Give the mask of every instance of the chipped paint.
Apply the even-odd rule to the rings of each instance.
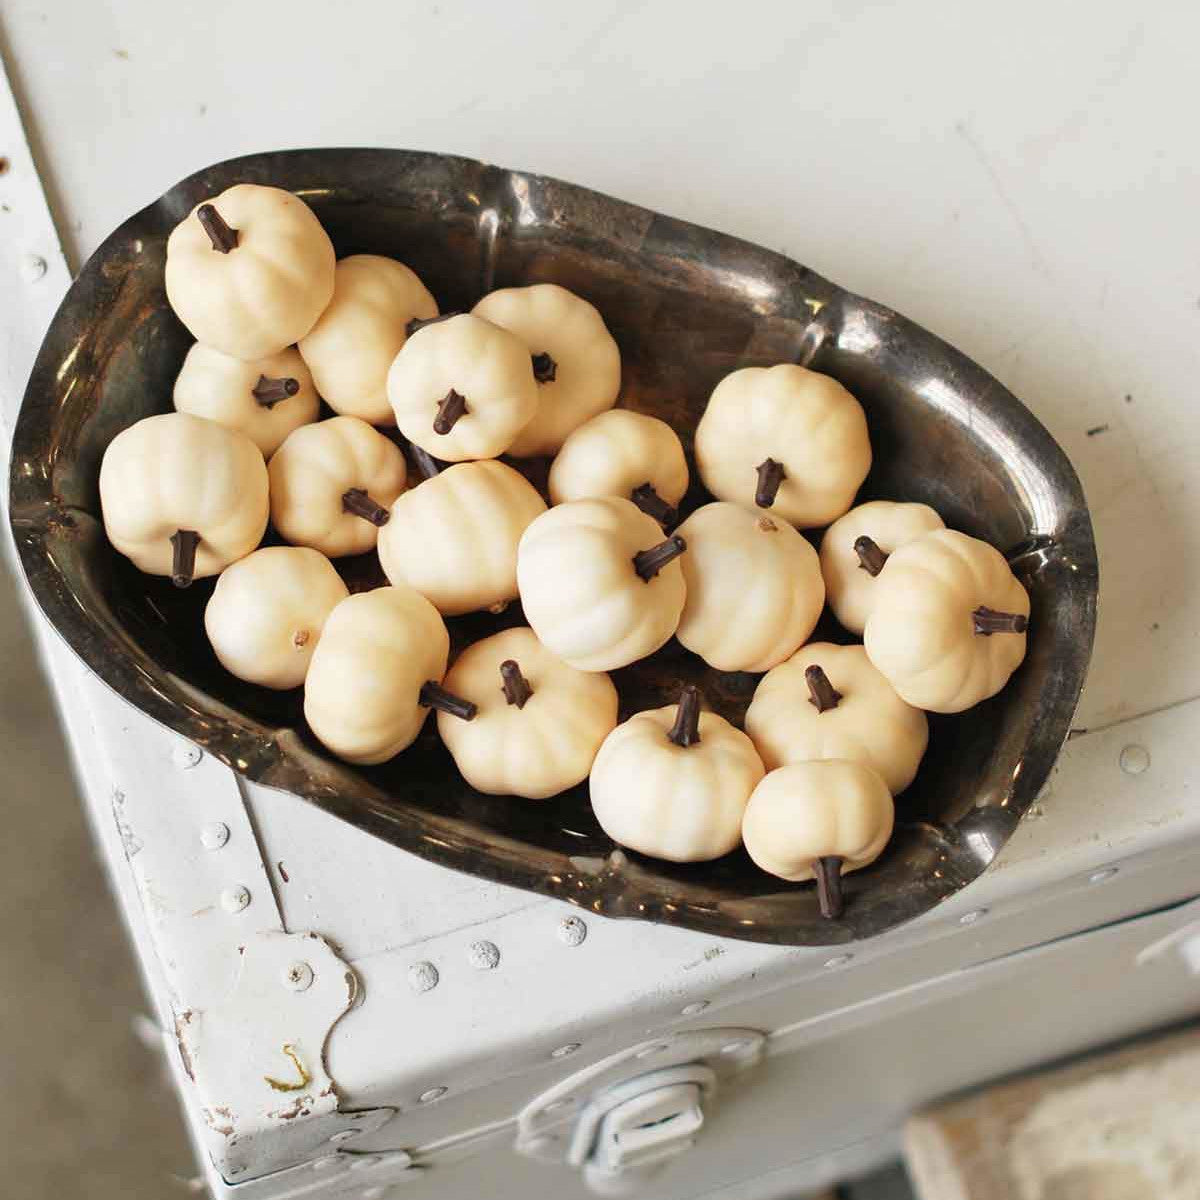
[[[264,1076],[264,1080],[273,1090],[281,1092],[291,1092],[298,1091],[308,1086],[312,1081],[312,1075],[304,1064],[300,1060],[292,1043],[285,1043],[282,1048],[282,1053],[292,1061],[299,1076],[298,1080],[294,1082],[285,1082],[271,1076]]]

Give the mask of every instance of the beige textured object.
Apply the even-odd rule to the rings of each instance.
[[[761,507],[801,528],[824,526],[848,510],[871,465],[871,451],[865,415],[859,402],[835,379],[791,363],[765,368],[742,368],[725,377],[714,390],[695,432],[695,458],[704,484],[716,498],[751,508]]]
[[[676,531],[687,543],[688,551],[680,560],[688,592],[677,634],[679,641],[719,671],[765,672],[791,656],[810,636],[824,606],[825,590],[817,553],[796,529],[781,519],[724,501],[698,508]]]
[[[333,246],[312,210],[301,199],[281,189],[240,183],[200,205],[174,229],[168,239],[165,284],[170,306],[197,340],[237,359],[256,360],[270,356],[299,341],[309,332],[333,296],[335,257]]]
[[[327,618],[334,607],[348,596],[347,588],[328,559],[315,549],[290,547],[262,547],[224,570],[205,609],[205,629],[218,659],[227,670],[241,679],[273,689],[289,689],[302,685]]]
[[[866,623],[864,642],[869,657],[904,700],[928,711],[951,713],[962,711],[1000,691],[1024,657],[1030,600],[1026,590],[1014,576],[1001,553],[987,543],[955,531],[943,529],[926,534],[891,554],[877,580],[877,596]]]
[[[593,416],[614,406],[620,390],[621,376],[620,352],[596,307],[559,285],[545,283],[490,292],[474,307],[474,314],[511,331],[521,340],[535,360],[538,400],[536,413],[508,448],[513,456],[524,457],[557,454],[569,434]]]
[[[827,530],[821,542],[820,559],[829,604],[842,627],[861,636],[876,594],[876,581],[886,557],[904,545],[922,535],[944,527],[943,521],[933,509],[924,504],[883,501],[871,501],[857,506],[835,521]]]
[[[319,393],[336,413],[358,417],[373,424],[393,425],[395,418],[387,393],[387,376],[392,363],[407,340],[406,327],[410,320],[436,317],[439,307],[418,276],[403,263],[386,257],[361,253],[337,261],[333,297],[316,324],[297,346],[311,372]]]
[[[293,430],[316,420],[320,402],[309,371],[293,346],[265,358],[249,361],[233,358],[198,342],[190,349],[172,390],[175,410],[208,419],[247,435],[268,459]]]
[[[388,509],[404,489],[407,469],[403,453],[390,441],[367,423],[355,417],[337,417],[299,428],[287,438],[269,462],[271,522],[287,542],[312,547],[332,558],[363,553],[375,548],[380,526],[388,520]]]
[[[517,549],[523,532],[547,508],[536,489],[513,468],[493,460],[454,464],[400,496],[393,505],[388,523],[379,531],[378,550],[384,572],[393,584],[405,583],[422,593],[446,616],[485,609],[517,598]]]
[[[894,796],[911,784],[928,744],[928,723],[925,713],[902,700],[881,673],[871,663],[861,645],[843,646],[812,642],[762,678],[745,716],[745,727],[769,770],[795,762],[830,759],[862,762],[878,772]]]
[[[617,724],[618,694],[607,674],[577,671],[547,650],[528,627],[516,627],[470,645],[454,663],[443,683],[450,692],[477,705],[477,715],[469,722],[439,711],[437,727],[460,772],[471,786],[484,793],[543,799],[567,790],[587,778],[600,745]]]

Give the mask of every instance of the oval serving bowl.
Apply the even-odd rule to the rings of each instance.
[[[979,366],[894,311],[851,294],[780,254],[562,182],[450,156],[394,150],[329,149],[262,154],[217,164],[186,179],[119,227],[87,262],[55,317],[35,363],[15,431],[11,470],[11,521],[23,568],[44,614],[86,665],[126,700],[256,782],[288,791],[381,838],[445,866],[576,903],[602,914],[660,921],[720,935],[788,945],[836,944],[875,935],[926,912],[976,878],[991,862],[1038,793],[1067,735],[1091,653],[1099,575],[1090,520],[1079,481],[1061,449],[1022,404]],[[1027,658],[1004,692],[961,716],[931,719],[931,748],[914,785],[898,800],[896,837],[876,865],[847,877],[845,915],[836,923],[821,919],[812,886],[785,884],[759,872],[740,851],[714,864],[676,866],[616,851],[590,814],[586,785],[545,803],[483,796],[462,781],[429,721],[416,744],[388,765],[357,770],[328,756],[303,724],[300,692],[277,694],[242,683],[221,670],[203,633],[202,615],[213,581],[178,592],[166,580],[142,576],[107,545],[100,518],[97,482],[102,452],[117,431],[171,405],[172,384],[191,340],[166,303],[163,281],[166,236],[194,205],[240,180],[287,187],[313,206],[341,256],[362,251],[394,256],[416,269],[445,311],[468,308],[491,288],[552,280],[595,302],[622,349],[622,405],[665,418],[687,444],[714,384],[734,368],[795,360],[837,377],[863,402],[876,462],[860,496],[927,501],[953,526],[1003,548],[1033,599]],[[623,714],[672,702],[682,682],[696,682],[715,709],[739,724],[758,677],[716,673],[673,642],[648,660],[616,673]],[[522,619],[516,604],[506,614],[451,619],[456,646]],[[339,563],[353,589],[384,583],[374,555]],[[706,499],[695,485],[683,505],[686,514]],[[849,640],[830,622],[814,635]]]

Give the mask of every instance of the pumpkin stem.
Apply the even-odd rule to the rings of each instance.
[[[657,492],[649,481],[633,489],[631,496],[633,503],[641,510],[665,527],[674,524],[678,516],[677,509],[665,501]]]
[[[268,409],[283,400],[296,395],[300,389],[300,383],[293,377],[270,377],[260,374],[258,381],[251,390],[252,395],[258,404]]]
[[[810,692],[810,703],[816,707],[819,713],[834,709],[842,698],[842,694],[835,689],[821,666],[814,664],[805,669],[805,679]]]
[[[424,480],[432,479],[441,472],[445,464],[411,441],[409,445],[412,458],[417,471]]]
[[[459,419],[468,412],[465,398],[452,388],[438,403],[437,414],[433,423],[433,431],[440,435],[449,434]]]
[[[210,239],[214,250],[226,254],[238,247],[238,231],[229,226],[211,203],[204,203],[197,210],[197,218]]]
[[[514,705],[521,710],[533,693],[533,689],[522,673],[517,662],[510,659],[501,663],[499,668],[502,681],[502,688],[507,704]]]
[[[423,318],[415,317],[409,320],[405,327],[406,337],[410,338],[418,331],[428,326],[442,322],[461,314],[457,311],[453,311],[430,318]]]
[[[477,713],[477,706],[472,702],[459,697],[448,691],[433,679],[422,684],[417,701],[421,706],[432,708],[467,721],[473,720]]]
[[[390,517],[390,513],[369,496],[364,488],[352,488],[342,494],[342,511],[361,517],[378,527],[386,525]]]
[[[765,508],[771,507],[774,503],[779,489],[786,476],[783,464],[771,458],[766,458],[756,469],[758,481],[755,497],[755,502],[758,507]]]
[[[881,550],[877,543],[868,536],[863,535],[857,538],[853,544],[853,548],[860,561],[860,568],[866,571],[872,578],[878,576],[886,562],[889,555]]]
[[[169,539],[173,547],[172,582],[178,588],[186,588],[193,582],[194,576],[196,551],[200,536],[196,531],[179,529]]]
[[[678,703],[676,719],[667,736],[670,741],[678,746],[686,748],[700,742],[699,723],[701,700],[700,691],[694,685],[687,685],[682,689]]]
[[[839,856],[824,856],[816,859],[812,865],[817,884],[819,904],[822,916],[828,919],[838,919],[844,910],[841,870],[843,858]]]
[[[634,569],[642,580],[648,582],[656,576],[662,568],[683,553],[686,549],[686,542],[681,536],[674,535],[650,549],[638,552],[633,558]]]
[[[1028,619],[1024,615],[998,611],[982,606],[973,611],[974,632],[979,635],[989,636],[995,633],[1025,633],[1028,626]]]
[[[557,363],[548,352],[531,355],[533,373],[536,381],[540,383],[552,382],[556,379]]]

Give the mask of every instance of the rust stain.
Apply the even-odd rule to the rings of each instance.
[[[183,1067],[189,1079],[195,1082],[194,1064],[189,1050],[184,1039],[184,1030],[191,1022],[194,1014],[192,1010],[188,1009],[177,1015],[175,1019],[175,1030],[176,1042]]]
[[[233,1116],[229,1108],[222,1106],[211,1109],[203,1108],[202,1113],[206,1124],[216,1132],[227,1138],[231,1137],[234,1133]]]
[[[290,882],[290,878],[281,860],[277,864],[278,870],[281,878],[285,883]]]
[[[269,1112],[267,1117],[284,1121],[288,1121],[307,1116],[311,1114],[311,1108],[314,1102],[311,1095],[307,1094],[296,1099],[288,1108]]]
[[[264,1076],[264,1080],[273,1090],[281,1092],[294,1092],[302,1090],[312,1082],[312,1075],[299,1059],[293,1044],[287,1043],[282,1046],[282,1053],[291,1060],[299,1076],[298,1080],[291,1082],[280,1080],[271,1076]]]

